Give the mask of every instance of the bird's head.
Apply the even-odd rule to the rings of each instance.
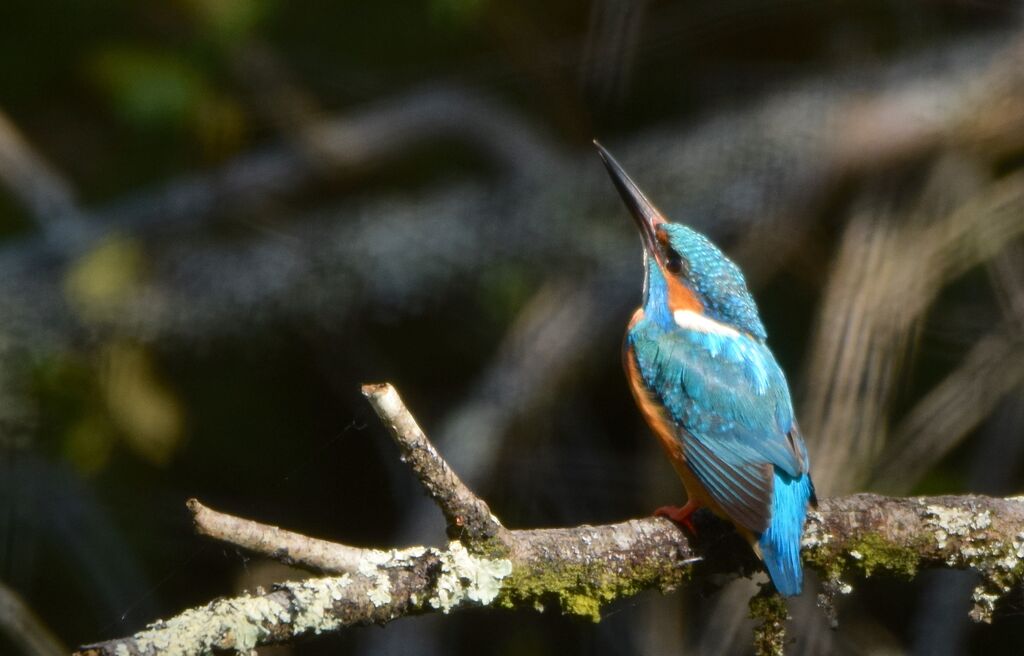
[[[685,225],[669,221],[648,199],[608,151],[595,141],[601,157],[614,183],[640,230],[644,251],[645,273],[643,315],[669,329],[693,319],[707,318],[722,326],[747,333],[758,339],[765,339],[766,333],[742,273],[737,266],[703,235]]]

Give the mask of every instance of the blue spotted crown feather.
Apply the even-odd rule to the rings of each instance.
[[[730,260],[705,236],[683,224],[666,223],[664,228],[672,247],[689,265],[689,279],[694,289],[704,302],[706,314],[711,318],[736,327],[762,340],[766,339],[766,333],[743,275],[739,268]]]

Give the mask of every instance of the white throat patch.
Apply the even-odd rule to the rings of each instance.
[[[683,310],[676,310],[673,314],[673,318],[675,322],[680,328],[698,331],[704,333],[735,337],[739,337],[739,332],[733,328],[692,310],[685,309]]]

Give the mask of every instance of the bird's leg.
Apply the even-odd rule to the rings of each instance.
[[[691,516],[701,505],[691,497],[683,507],[669,506],[663,506],[655,510],[654,516],[667,518],[676,523],[684,526],[695,536],[697,532],[692,522]]]

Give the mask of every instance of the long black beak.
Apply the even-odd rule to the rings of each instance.
[[[662,214],[648,199],[615,159],[598,141],[594,139],[594,143],[615,186],[638,226],[641,232],[645,246],[651,254],[656,256],[658,252],[655,228],[666,221]]]

